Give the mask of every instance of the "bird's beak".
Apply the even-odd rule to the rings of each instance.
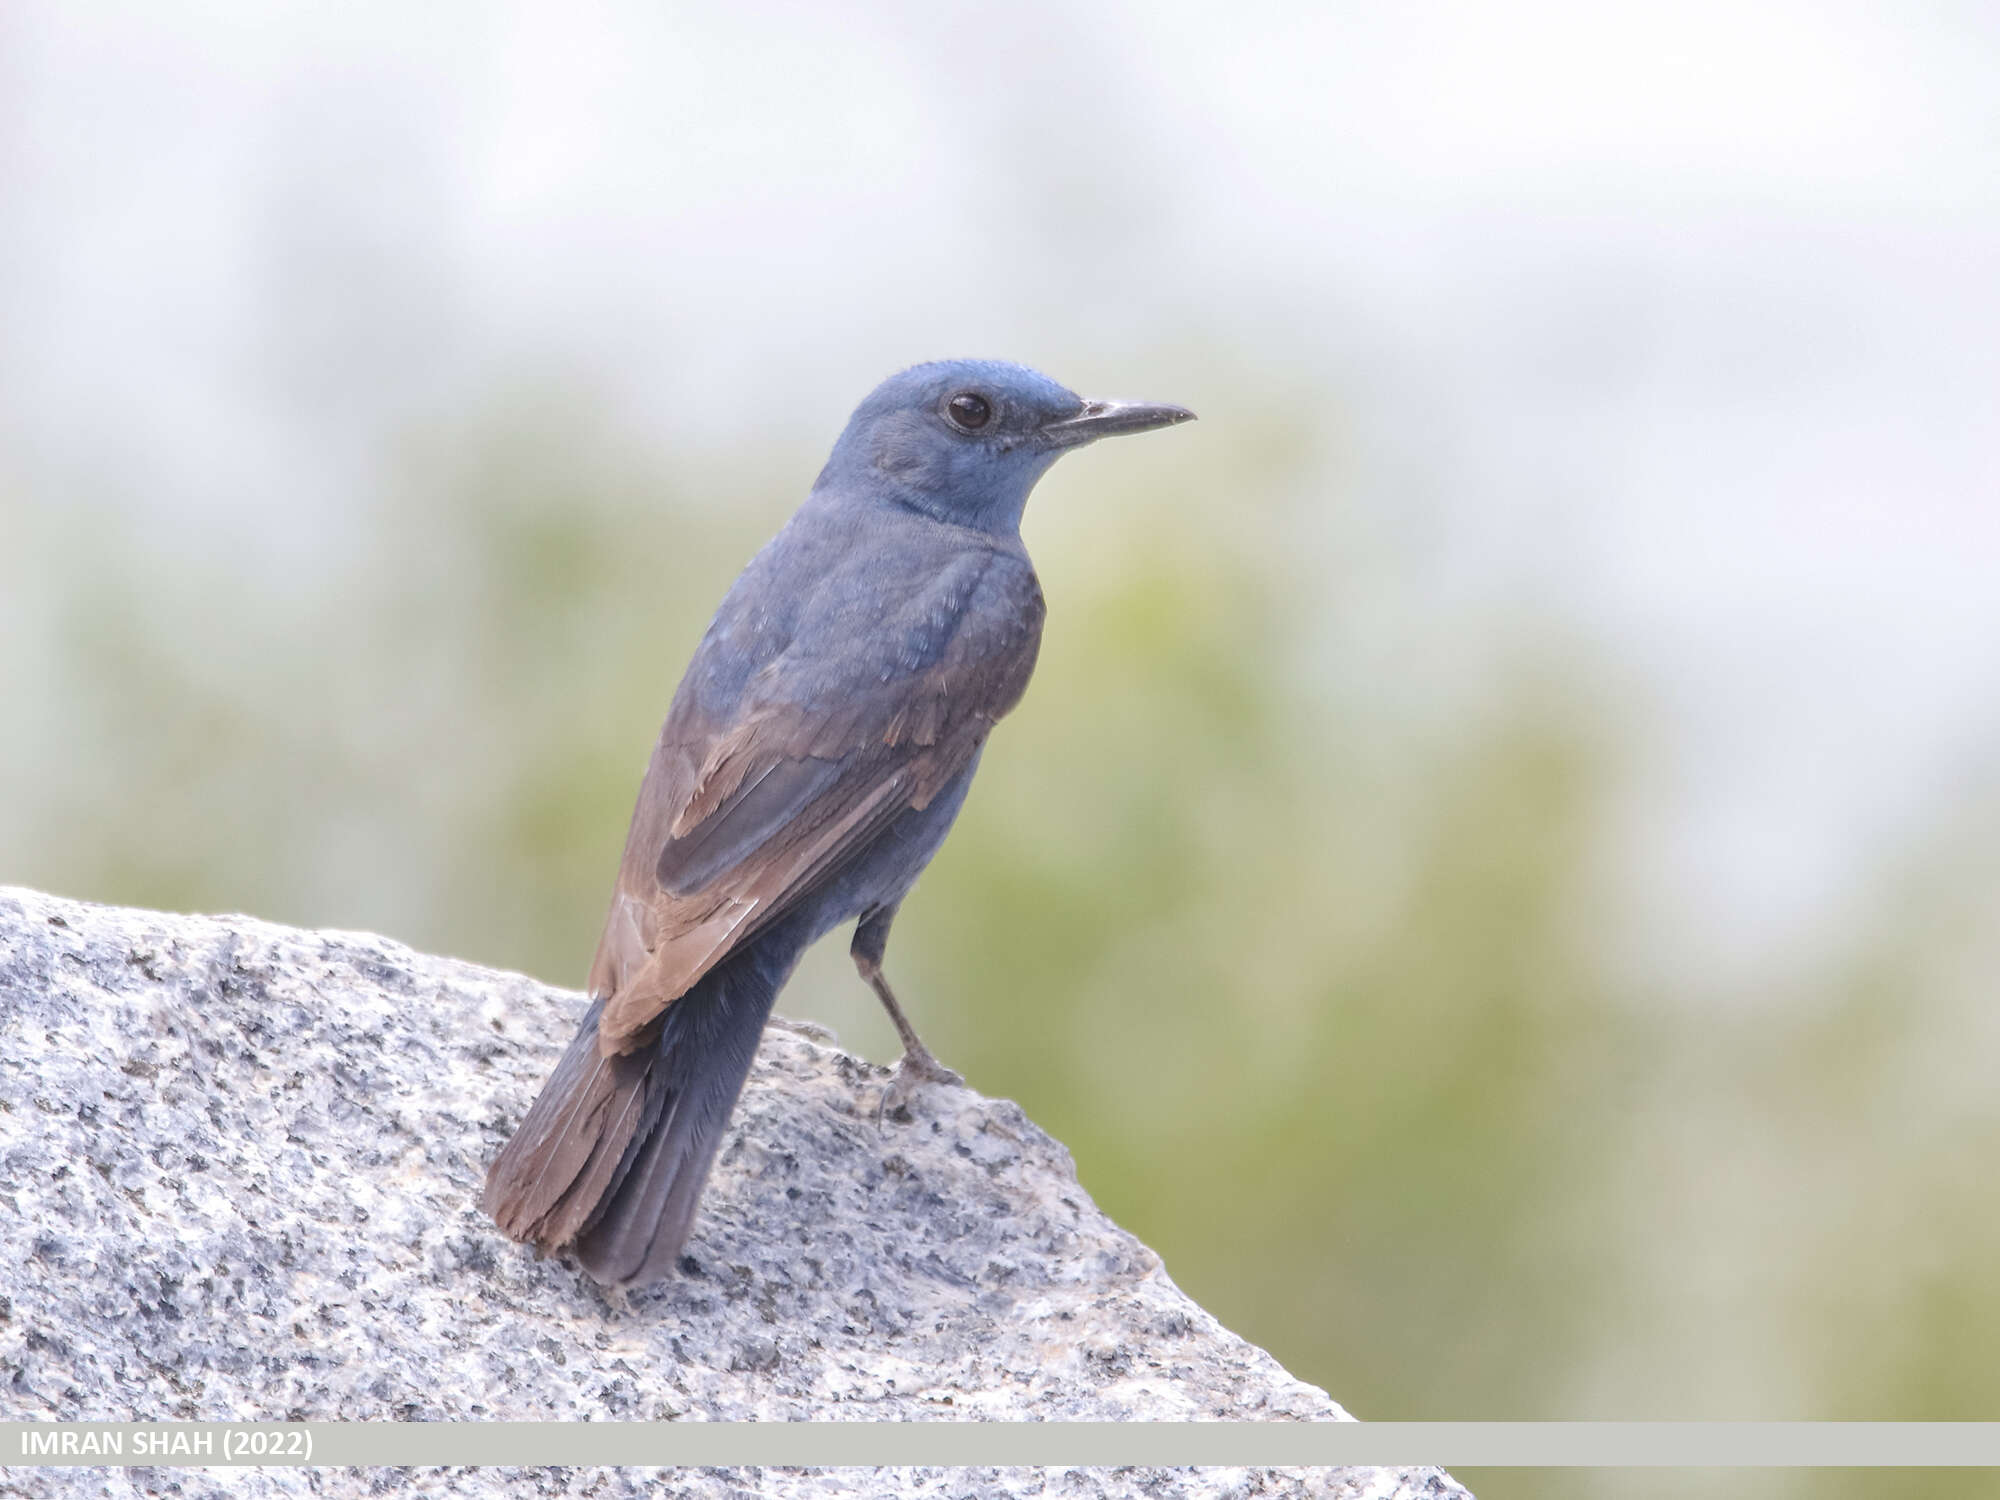
[[[1082,445],[1102,437],[1146,431],[1194,420],[1196,414],[1183,407],[1166,404],[1089,399],[1075,416],[1044,426],[1043,433],[1056,447],[1064,448]]]

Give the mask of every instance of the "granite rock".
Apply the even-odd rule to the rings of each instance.
[[[679,1277],[639,1293],[605,1292],[561,1260],[540,1260],[501,1237],[476,1208],[483,1172],[570,1036],[582,997],[372,936],[96,906],[0,887],[0,1415],[13,1420],[1348,1419],[1340,1407],[1184,1297],[1150,1250],[1105,1218],[1079,1186],[1069,1155],[1010,1102],[935,1086],[884,1114],[886,1071],[841,1051],[817,1028],[773,1021],[722,1149]],[[674,1492],[695,1495],[1463,1496],[1438,1470],[679,1470]],[[378,1491],[384,1473],[272,1468],[259,1471],[12,1471],[41,1494],[115,1484],[153,1495]],[[411,1470],[423,1493],[617,1495],[658,1492],[641,1469]]]

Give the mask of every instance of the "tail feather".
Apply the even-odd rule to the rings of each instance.
[[[603,1002],[592,1004],[576,1036],[488,1174],[481,1206],[509,1236],[551,1251],[569,1243],[586,1224],[618,1174],[618,1168],[647,1111],[652,1058],[650,1050],[605,1059],[597,1048],[597,1024]]]
[[[650,1281],[665,1273],[689,1234],[698,1197],[720,1138],[719,1129],[707,1143],[703,1161],[690,1163],[688,1153],[703,1146],[685,1131],[675,1132],[679,1110],[669,1107],[665,1121],[639,1147],[621,1191],[579,1239],[576,1248],[580,1262],[593,1278],[607,1284]]]
[[[718,966],[666,1010],[655,1042],[608,1059],[597,1048],[603,1000],[594,1001],[565,1055],[489,1171],[481,1205],[504,1232],[545,1252],[572,1250],[592,1277],[605,1284],[644,1284],[667,1274],[691,1230],[700,1195],[776,994],[797,958],[799,944],[789,933],[770,932]]]

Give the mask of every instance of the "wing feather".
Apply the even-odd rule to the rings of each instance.
[[[643,1046],[660,1014],[720,960],[862,852],[901,812],[922,806],[970,760],[995,722],[1016,704],[1032,671],[1040,637],[1042,599],[1026,569],[1007,610],[982,615],[977,628],[961,628],[973,589],[961,586],[945,597],[950,610],[932,608],[931,635],[917,641],[910,670],[869,669],[843,691],[830,690],[824,670],[788,674],[769,662],[727,714],[707,717],[684,685],[649,766],[591,980],[592,995],[605,999],[599,1030],[599,1051],[608,1058]],[[811,678],[817,690],[810,702],[786,701],[779,692],[797,678]]]

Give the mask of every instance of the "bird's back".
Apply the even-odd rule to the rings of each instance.
[[[745,569],[724,597],[680,684],[646,772],[590,981],[593,995],[615,993],[655,949],[654,908],[662,879],[685,891],[712,880],[757,844],[755,826],[731,842],[675,839],[677,826],[714,778],[716,756],[733,734],[777,738],[789,724],[798,761],[757,791],[776,808],[784,791],[806,796],[869,746],[932,745],[956,731],[976,739],[1020,698],[1038,651],[1044,608],[1039,582],[1019,538],[995,536],[836,492],[817,492]]]

